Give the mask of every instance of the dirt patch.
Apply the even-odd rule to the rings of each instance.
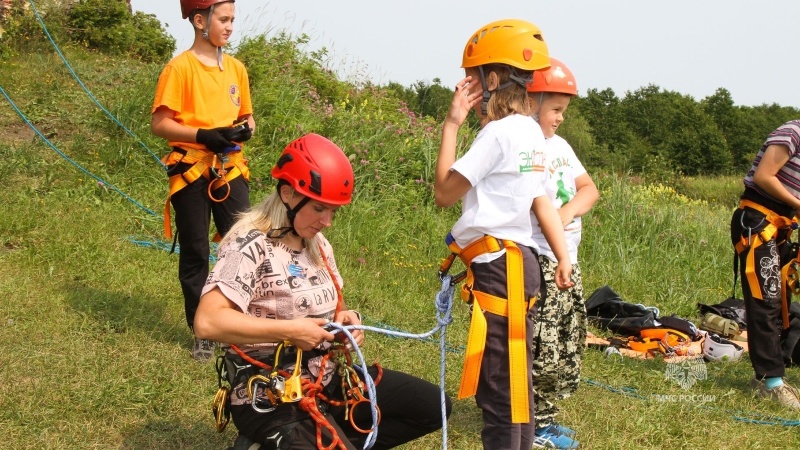
[[[30,127],[23,123],[13,123],[11,124],[0,124],[0,133],[4,138],[5,142],[12,145],[31,142],[36,135],[34,131]]]

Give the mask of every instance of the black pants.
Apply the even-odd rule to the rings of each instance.
[[[535,429],[534,410],[534,396],[532,388],[532,355],[531,348],[534,328],[535,308],[530,308],[526,318],[526,351],[528,359],[528,366],[525,372],[512,375],[527,377],[530,423],[514,424],[511,419],[510,370],[510,358],[508,340],[508,318],[476,310],[472,314],[485,314],[487,322],[487,330],[486,343],[480,370],[477,390],[475,399],[483,414],[484,425],[481,434],[484,450],[527,450],[531,448]],[[503,298],[508,298],[506,263],[506,254],[488,263],[473,263],[471,267],[475,278],[473,289]],[[540,295],[541,283],[541,271],[536,254],[529,247],[519,246],[522,252],[525,278],[524,283],[525,299]]]
[[[194,318],[199,302],[201,292],[209,273],[210,246],[209,242],[210,222],[212,216],[218,233],[222,236],[229,231],[236,219],[236,215],[249,209],[249,183],[240,176],[230,181],[230,194],[226,200],[218,203],[211,200],[207,192],[209,181],[202,177],[179,191],[171,197],[171,203],[174,209],[178,241],[180,248],[178,275],[184,299],[187,325],[192,329]],[[217,198],[223,198],[228,189],[223,186],[212,193]]]
[[[755,249],[750,248],[738,255],[739,271],[738,275],[741,279],[742,293],[745,304],[748,343],[750,359],[757,378],[772,377],[784,377],[785,369],[781,345],[782,322],[781,317],[783,282],[781,278],[781,269],[791,258],[791,245],[785,241],[786,231],[781,231],[775,238],[762,244]],[[752,228],[751,235],[754,236],[769,224],[764,218],[764,214],[751,208],[736,209],[733,214],[731,225],[731,237],[734,244],[738,243],[742,235],[747,236],[748,229]],[[748,255],[754,251],[755,271],[762,299],[755,299],[745,274]],[[786,292],[787,301],[791,302],[791,292]]]
[[[383,374],[376,388],[377,402],[381,416],[376,440],[372,449],[391,449],[442,428],[441,390],[437,385],[408,374],[383,368]],[[297,408],[296,404],[283,404],[273,413],[259,413],[253,410],[250,405],[235,406],[231,408],[234,423],[242,434],[255,442],[265,443],[275,431],[277,422],[282,422],[278,428],[285,424],[285,418],[294,414],[284,414],[283,419],[274,413],[280,413],[281,407]],[[344,405],[329,408],[326,417],[337,430],[338,435],[349,449],[362,449],[367,436],[354,428],[344,414]],[[285,449],[298,450],[317,449],[315,421],[305,416],[283,437],[291,443]],[[354,420],[359,428],[366,431],[372,427],[371,410],[367,402],[354,410]],[[342,400],[343,396],[338,377],[334,377],[329,390],[333,399]],[[449,418],[452,407],[450,398],[445,396],[446,413]],[[377,376],[377,367],[369,366],[368,371],[374,380]],[[331,444],[330,436],[325,431],[323,439],[325,445]]]

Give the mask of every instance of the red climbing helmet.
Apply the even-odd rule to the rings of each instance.
[[[564,63],[557,59],[550,57],[550,68],[533,72],[532,82],[527,85],[527,92],[547,92],[560,93],[577,96],[577,86],[574,76]]]
[[[326,203],[336,205],[344,205],[351,202],[354,183],[354,176],[352,167],[347,157],[339,147],[326,138],[314,133],[310,133],[291,142],[284,150],[271,172],[273,178],[287,182],[297,191],[307,197]]]
[[[236,0],[180,0],[181,10],[183,19],[188,18],[192,11],[197,10],[203,10],[209,8],[214,5],[220,3],[230,2],[234,2]]]

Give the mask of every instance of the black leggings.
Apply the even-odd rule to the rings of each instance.
[[[376,440],[372,448],[377,450],[393,448],[440,429],[442,425],[442,417],[441,392],[438,386],[427,381],[405,373],[383,368],[383,374],[376,387],[377,404],[380,411],[380,421]],[[266,443],[277,427],[272,419],[272,413],[258,413],[249,405],[231,407],[234,422],[241,433],[255,442]],[[349,449],[363,448],[367,435],[354,429],[345,415],[345,406],[331,407],[326,415],[329,421],[337,428],[339,436]],[[284,438],[292,442],[286,449],[300,450],[317,448],[315,425],[312,419],[305,416]],[[354,419],[358,427],[365,430],[372,427],[371,409],[367,403],[354,410]],[[343,396],[337,376],[330,394],[333,399],[341,400]],[[449,418],[452,408],[451,399],[445,395],[446,413]],[[377,378],[377,367],[371,365],[367,370],[373,379]],[[323,439],[323,444],[330,444],[330,437],[326,435]],[[283,404],[292,407],[297,410],[297,406]]]

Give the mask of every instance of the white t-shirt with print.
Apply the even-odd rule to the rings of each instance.
[[[574,151],[567,141],[556,134],[551,138],[547,139],[547,152],[545,172],[546,176],[545,190],[556,209],[560,208],[574,197],[577,191],[575,180],[580,176],[587,173],[584,167],[578,159]],[[576,217],[571,223],[566,225],[564,229],[568,252],[572,264],[578,264],[578,247],[582,238],[582,226],[581,217]],[[555,262],[557,259],[546,240],[535,215],[531,213],[531,219],[533,230],[532,237],[536,244],[537,253],[544,255]]]
[[[543,195],[545,152],[545,139],[538,125],[530,116],[515,114],[498,120],[489,122],[479,133],[469,150],[450,167],[468,179],[472,187],[462,199],[462,214],[451,230],[452,235],[458,245],[462,248],[485,235],[490,235],[500,239],[507,239],[526,246],[534,246],[531,234],[530,209],[534,198]],[[502,251],[475,260],[485,262],[498,257]]]
[[[204,294],[216,287],[246,315],[271,319],[322,318],[333,320],[338,300],[335,286],[326,267],[313,265],[306,251],[293,251],[279,241],[267,238],[260,230],[250,230],[236,236],[219,249],[219,258],[209,276],[202,292]],[[321,247],[333,274],[341,287],[342,282],[330,244],[322,234],[318,234]],[[243,351],[269,354],[276,348],[276,343],[238,345]],[[322,355],[308,361],[307,369],[303,369],[303,377],[317,379]],[[247,403],[246,389],[240,384],[231,393],[232,402],[236,405]],[[323,384],[327,384],[335,367],[330,361],[327,366]],[[294,362],[281,360],[281,367],[290,369]]]

